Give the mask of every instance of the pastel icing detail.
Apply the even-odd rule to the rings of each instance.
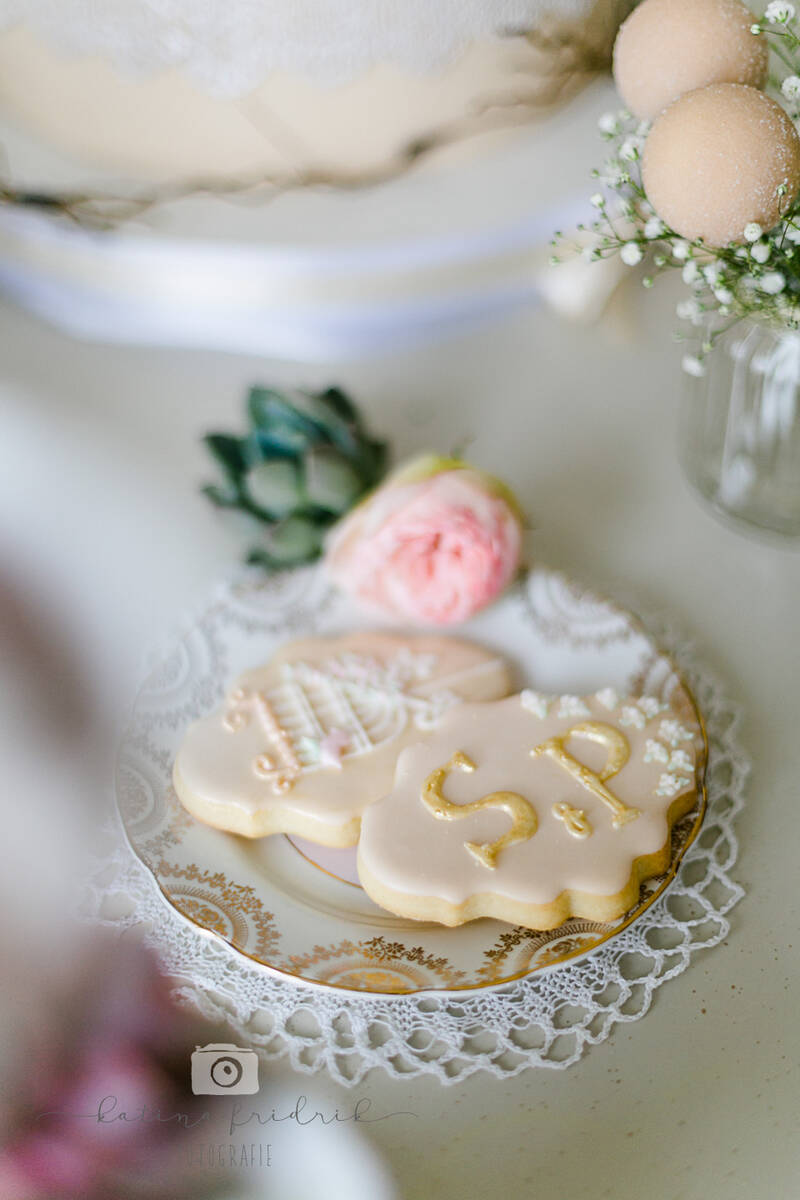
[[[696,766],[702,739],[699,725],[690,730],[686,719],[667,718],[667,733],[673,733],[669,720],[691,736],[680,745],[680,771],[667,769],[673,749],[664,745],[658,735],[669,707],[649,716],[629,700],[612,711],[597,694],[578,698],[590,715],[578,719],[561,713],[575,711],[574,697],[550,696],[538,715],[520,694],[484,705],[464,704],[448,713],[427,739],[405,749],[398,759],[393,789],[364,812],[359,847],[359,869],[364,887],[377,902],[401,915],[455,924],[484,915],[541,927],[526,914],[559,924],[570,912],[590,911],[596,901],[614,916],[624,912],[638,893],[637,862],[668,861],[670,824],[681,811],[688,811],[697,795]],[[535,833],[499,844],[511,831],[508,811],[488,805],[487,797],[514,796],[533,810],[538,818]],[[492,875],[473,853],[464,853],[467,845],[494,848]],[[444,798],[447,818],[432,819],[431,805]],[[642,721],[623,726],[623,709],[634,708]],[[452,765],[468,761],[470,769]]]
[[[564,718],[570,717],[575,718],[588,717],[591,713],[586,703],[579,697],[574,695],[564,695],[559,698],[557,708],[558,716]]]
[[[390,788],[397,755],[404,747],[435,728],[446,714],[465,701],[493,700],[508,693],[509,673],[505,662],[490,651],[460,639],[438,636],[401,637],[393,634],[365,633],[326,638],[308,638],[284,645],[266,665],[247,672],[234,682],[221,709],[188,728],[173,768],[176,791],[188,810],[201,819],[249,837],[287,831],[331,845],[354,844],[362,810]]]
[[[520,701],[523,708],[537,717],[542,718],[547,715],[551,701],[549,697],[541,693],[528,689],[524,689],[520,695]]]
[[[616,689],[610,687],[606,687],[595,694],[597,701],[607,710],[612,711],[618,707],[620,700],[620,696]]]
[[[648,738],[645,745],[644,761],[648,763],[653,762],[657,762],[667,764],[670,759],[670,751],[664,744],[655,739]]]
[[[695,738],[693,732],[681,724],[678,720],[671,719],[661,721],[658,731],[658,736],[670,745],[674,747],[679,745],[683,741],[691,741]]]
[[[677,794],[690,784],[690,779],[669,772],[661,774],[656,791],[656,795],[661,796],[673,796]]]
[[[620,725],[627,727],[632,727],[640,730],[644,728],[647,722],[647,716],[640,708],[634,705],[627,705],[622,707],[620,718]]]

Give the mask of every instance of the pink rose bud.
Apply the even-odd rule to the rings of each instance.
[[[325,566],[333,580],[345,591],[376,613],[405,621],[443,625],[464,621],[498,597],[517,573],[521,557],[523,518],[513,493],[499,481],[461,461],[427,454],[397,471],[332,529],[326,544]]]

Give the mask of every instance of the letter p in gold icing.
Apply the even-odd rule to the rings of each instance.
[[[578,784],[602,800],[613,813],[612,824],[615,830],[640,816],[640,810],[628,806],[605,786],[606,782],[620,771],[630,757],[630,749],[628,741],[624,734],[613,726],[598,721],[587,721],[572,726],[564,734],[551,737],[530,751],[532,758],[547,755],[574,778]],[[570,738],[588,740],[603,745],[607,751],[607,762],[601,771],[595,773],[568,752],[566,745]]]

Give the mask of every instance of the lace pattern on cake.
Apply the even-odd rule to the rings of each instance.
[[[477,39],[494,35],[510,35],[535,27],[546,13],[569,19],[589,13],[596,0],[420,0],[406,0],[400,7],[391,0],[375,0],[354,4],[352,0],[286,0],[282,3],[257,3],[247,0],[141,0],[136,4],[121,0],[0,0],[0,29],[20,25],[34,29],[56,47],[73,53],[104,56],[126,75],[149,75],[171,68],[183,68],[198,86],[215,95],[240,95],[264,82],[272,72],[298,73],[330,86],[346,83],[379,64],[390,63],[404,71],[420,74],[440,69]]]

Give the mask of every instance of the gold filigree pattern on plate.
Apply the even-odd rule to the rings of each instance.
[[[192,863],[185,867],[161,861],[156,868],[156,875],[170,901],[183,915],[231,944],[263,962],[269,962],[280,942],[280,934],[275,925],[273,914],[266,911],[256,895],[253,887],[232,882],[223,873],[204,870]]]
[[[465,973],[454,968],[445,956],[433,956],[420,946],[409,947],[400,942],[387,943],[381,935],[357,943],[348,938],[329,946],[314,946],[308,954],[288,956],[283,967],[293,974],[333,986],[371,992],[406,993],[432,988],[455,987],[465,979]]]

